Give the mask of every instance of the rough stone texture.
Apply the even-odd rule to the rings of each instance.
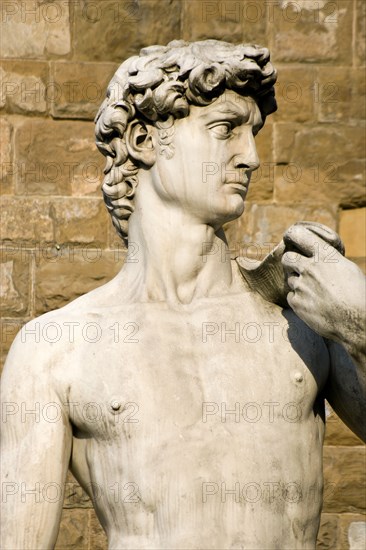
[[[53,88],[52,101],[52,116],[56,118],[71,118],[94,119],[100,105],[104,99],[107,86],[118,66],[117,64],[107,63],[82,63],[56,62],[52,64],[52,84]]]
[[[355,20],[355,42],[356,44],[354,53],[355,57],[356,64],[363,66],[365,66],[366,62],[366,3],[362,0],[356,0],[356,8],[354,16]]]
[[[334,62],[347,65],[352,51],[352,13],[353,3],[348,0],[340,0],[333,2],[326,0],[311,3],[307,0],[293,2],[289,0],[281,0],[271,5],[272,29],[272,47],[274,60],[288,62],[308,62],[329,63]]]
[[[330,413],[327,417],[325,440],[325,445],[340,445],[345,446],[362,445],[362,441],[341,421],[328,404],[329,412]]]
[[[13,177],[14,171],[13,166],[13,154],[12,139],[13,129],[11,123],[5,118],[0,118],[0,182],[1,188],[0,186],[1,195],[6,194],[11,194],[13,191]]]
[[[64,508],[92,508],[92,502],[85,491],[81,487],[72,474],[68,471],[67,479],[65,485]]]
[[[55,240],[59,245],[71,243],[87,245],[91,244],[97,247],[105,247],[107,239],[106,225],[109,219],[105,206],[101,199],[88,199],[82,200],[78,198],[69,198],[55,201],[52,206],[52,212],[55,222]]]
[[[177,0],[142,0],[138,2],[116,2],[112,0],[104,0],[101,4],[90,0],[81,0],[74,4],[74,56],[76,60],[99,61],[114,61],[119,62],[131,55],[135,55],[136,51],[151,44],[166,43],[177,38],[180,32],[180,22],[181,2]]]
[[[258,258],[269,253],[270,249],[281,241],[283,234],[287,227],[294,223],[298,220],[317,221],[335,229],[335,209],[330,206],[325,206],[320,207],[315,204],[310,205],[298,204],[250,204],[248,203],[243,217],[227,225],[226,232],[231,250],[236,254],[253,256]]]
[[[323,512],[334,513],[365,513],[366,509],[366,489],[365,446],[353,447],[338,446],[334,447],[327,445],[324,449],[324,497]]]
[[[360,119],[364,119],[366,114],[365,109],[365,81],[366,77],[365,72],[358,69],[346,68],[340,71],[336,71],[331,67],[323,67],[319,72],[319,77],[313,88],[314,100],[319,104],[319,120],[323,122],[348,122],[357,123]]]
[[[22,242],[27,242],[32,244],[50,242],[54,241],[54,223],[51,217],[50,208],[50,201],[46,200],[26,198],[16,196],[12,197],[3,197],[0,204],[2,225],[1,230],[1,238],[6,242],[10,241],[15,243]]]
[[[336,202],[344,207],[362,206],[365,200],[364,179],[364,130],[359,127],[324,125],[314,127],[287,123],[278,123],[275,127],[275,159],[278,165],[275,171],[275,190],[274,194],[276,202],[282,202],[290,200],[306,202]]]
[[[337,543],[337,527],[338,519],[336,514],[331,514],[323,513],[319,530],[317,544],[317,550],[335,550]]]
[[[119,262],[123,261],[123,246],[100,203],[82,199],[87,196],[98,196],[104,160],[94,149],[93,123],[81,122],[75,118],[91,119],[98,103],[84,99],[83,90],[91,81],[98,83],[102,91],[114,63],[118,64],[141,47],[174,39],[224,38],[232,42],[255,42],[270,46],[279,74],[277,89],[278,112],[269,118],[265,129],[257,138],[262,166],[254,175],[248,196],[247,218],[229,228],[229,237],[237,251],[244,243],[278,241],[283,230],[299,219],[314,219],[338,229],[346,243],[347,255],[365,269],[364,223],[363,219],[365,166],[361,120],[365,118],[364,80],[366,30],[366,3],[362,0],[300,0],[250,1],[158,0],[135,2],[109,0],[98,3],[90,0],[14,0],[2,3],[2,83],[0,97],[0,133],[2,216],[1,235],[8,247],[4,257],[8,264],[7,291],[13,305],[1,322],[1,361],[22,324],[40,312],[60,305],[112,277],[118,268],[112,259],[114,252],[105,248],[118,248]],[[331,413],[328,419],[324,452],[327,478],[345,483],[340,493],[328,494],[319,537],[318,550],[355,550],[350,526],[364,521],[364,516],[349,512],[358,509],[362,472],[359,455],[363,452],[358,439]],[[89,503],[76,488],[65,501],[66,510],[61,527],[58,548],[106,550],[107,546],[104,533]],[[82,261],[86,249],[92,250],[94,234],[101,247],[105,266]],[[74,264],[64,261],[52,262],[56,253],[62,255],[70,244],[77,247]],[[246,247],[247,254],[255,257],[268,251],[268,247]],[[64,170],[56,179],[50,163],[62,164]],[[42,179],[34,170],[34,161],[46,173]],[[291,162],[302,169],[301,177],[296,182],[296,169]],[[333,173],[327,162],[337,164],[337,171]],[[60,88],[50,86],[49,75]],[[59,252],[54,247],[58,238],[61,242]],[[71,196],[80,197],[80,202],[66,199]],[[83,87],[71,88],[74,80]],[[65,119],[54,122],[50,116]]]
[[[360,209],[344,210],[342,211],[340,217],[340,225],[339,229],[346,248],[346,252],[348,256],[353,258],[358,257],[365,257],[366,225],[366,208],[358,208]]]
[[[6,249],[1,253],[0,264],[0,309],[1,315],[5,317],[20,316],[26,316],[29,312],[30,275],[30,256],[18,250]]]
[[[57,550],[66,550],[85,549],[85,550],[89,549],[89,511],[82,509],[75,509],[71,510],[64,507],[58,539],[55,548]]]
[[[37,314],[61,307],[70,301],[100,285],[104,284],[119,272],[125,256],[119,251],[107,251],[93,246],[77,250],[70,247],[58,252],[54,249],[45,250],[36,268],[35,282],[36,302],[35,306]]]
[[[105,245],[107,240],[106,224],[108,220],[107,212],[101,199],[86,199],[82,201],[78,198],[65,198],[52,201],[44,199],[25,199],[21,197],[12,198],[4,197],[1,202],[1,210],[2,222],[1,237],[6,242],[14,241],[34,244],[36,249],[42,248],[48,243],[56,243],[61,246],[67,243],[100,246]]]
[[[57,0],[51,3],[40,0],[16,0],[3,4],[2,15],[4,24],[2,28],[1,56],[7,58],[44,58],[48,56],[64,56],[70,53],[71,43],[68,2]]]
[[[15,168],[18,193],[28,195],[96,195],[100,196],[98,189],[103,175],[104,159],[97,151],[94,140],[94,128],[91,122],[73,122],[32,119],[25,120],[24,124],[20,126],[16,132],[15,140],[16,160]]]
[[[108,544],[107,538],[93,509],[90,512],[90,539],[92,542],[92,546],[93,550],[107,550]]]
[[[202,40],[210,38],[216,38],[230,42],[265,43],[266,39],[266,29],[267,23],[266,4],[261,0],[255,0],[247,3],[234,0],[229,0],[224,2],[201,0],[184,2],[183,27],[183,38],[187,40]]]
[[[366,521],[354,521],[349,525],[348,532],[348,541],[350,545],[350,550],[359,550],[359,549],[363,550],[366,546]]]
[[[339,549],[344,548],[351,550],[364,550],[366,543],[366,528],[365,515],[357,514],[342,514],[339,518]]]
[[[7,112],[25,114],[29,113],[34,114],[46,114],[48,107],[47,102],[50,91],[48,86],[49,80],[48,74],[49,68],[47,62],[15,60],[5,60],[1,62],[0,72],[2,81],[1,90],[0,104]]]
[[[300,122],[300,123],[313,121],[316,117],[316,96],[318,76],[318,70],[310,66],[306,71],[301,67],[292,67],[290,68],[285,65],[278,66],[278,80],[276,84],[276,95],[278,106],[278,110],[273,116],[273,121],[283,121]]]

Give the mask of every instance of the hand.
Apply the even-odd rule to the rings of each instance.
[[[366,290],[365,278],[362,272],[354,263],[347,259],[333,247],[304,224],[294,224],[284,235],[285,248],[294,252],[285,252],[282,258],[282,263],[290,291],[287,296],[287,301],[296,314],[311,328],[322,336],[339,342],[352,344],[364,338]]]

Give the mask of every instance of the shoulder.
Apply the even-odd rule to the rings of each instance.
[[[45,376],[46,372],[56,376],[61,370],[66,378],[68,371],[75,369],[75,363],[87,345],[98,342],[101,333],[105,336],[114,334],[114,322],[124,323],[131,317],[130,312],[133,305],[125,305],[121,298],[118,284],[113,280],[105,285],[91,291],[60,308],[46,313],[26,323],[18,333],[10,349],[4,369],[5,379],[10,371],[25,376]]]
[[[98,301],[95,297],[95,290],[56,310],[48,312],[27,322],[20,330],[16,336],[7,356],[2,376],[2,383],[6,385],[13,385],[25,378],[30,386],[32,380],[37,380],[37,385],[42,385],[44,381],[50,382],[50,379],[58,377],[58,371],[63,370],[65,374],[71,362],[71,355],[76,343],[75,334],[76,328],[87,323],[89,319],[96,316],[92,314],[97,308]]]

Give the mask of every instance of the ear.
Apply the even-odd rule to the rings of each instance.
[[[150,168],[155,163],[156,157],[155,150],[153,142],[151,129],[142,121],[138,120],[134,120],[128,126],[126,134],[126,146],[129,154],[133,159]]]

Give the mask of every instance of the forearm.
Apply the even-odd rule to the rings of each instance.
[[[347,351],[345,346],[329,340],[326,341],[330,356],[330,371],[325,393],[325,396],[336,412],[342,419],[362,440],[366,440],[365,422],[364,421],[366,413],[366,379],[365,358],[361,351],[361,359],[357,360]],[[358,347],[351,344],[355,355],[359,355],[356,349]]]
[[[358,307],[351,309],[345,309],[342,322],[340,324],[335,340],[342,345],[361,371],[366,375],[366,334],[365,330],[366,326],[366,310]]]
[[[66,422],[27,422],[23,422],[16,414],[3,418],[2,431],[2,446],[1,469],[2,481],[1,516],[1,548],[5,550],[41,550],[54,548],[58,533],[64,497],[64,490],[71,449],[71,434]]]
[[[62,509],[62,503],[52,503],[45,501],[41,492],[38,502],[29,503],[31,499],[35,500],[35,493],[31,494],[30,491],[35,489],[34,486],[31,488],[19,483],[16,487],[18,494],[11,496],[7,495],[7,502],[2,502],[1,519],[2,526],[1,529],[1,546],[2,550],[44,550],[53,549],[57,539]],[[4,486],[13,489],[14,485],[8,487],[4,481]],[[25,502],[21,502],[22,497]]]

